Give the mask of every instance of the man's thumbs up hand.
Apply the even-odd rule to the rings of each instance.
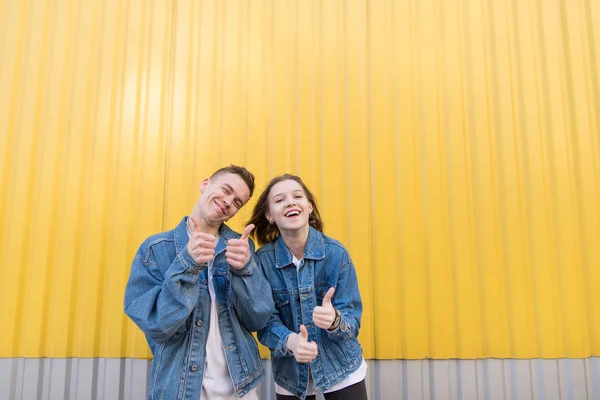
[[[244,229],[241,237],[240,240],[247,240],[250,234],[255,227],[255,225],[253,224],[249,224],[249,225],[244,228],[246,229]]]
[[[188,225],[192,225],[193,229],[189,228],[192,232],[187,245],[188,252],[198,265],[203,265],[208,263],[213,260],[216,246],[216,239],[214,235],[206,233],[202,233],[200,230],[200,224],[194,217],[190,216],[189,218]]]
[[[244,230],[240,239],[230,239],[227,243],[225,256],[229,265],[238,270],[243,268],[247,264],[251,257],[250,252],[249,240],[248,239],[249,235],[256,225],[250,223]]]

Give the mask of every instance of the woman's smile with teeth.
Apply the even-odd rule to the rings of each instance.
[[[285,215],[286,217],[290,217],[299,215],[300,213],[300,211],[298,210],[292,210],[288,211]]]

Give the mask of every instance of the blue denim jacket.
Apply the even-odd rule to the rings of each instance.
[[[342,380],[360,367],[362,360],[362,348],[357,338],[359,331],[362,312],[362,304],[355,269],[347,250],[337,241],[328,237],[311,227],[304,255],[304,264],[297,269],[292,262],[292,254],[285,244],[281,236],[275,241],[268,243],[256,252],[264,272],[271,285],[276,308],[274,313],[263,329],[258,332],[260,342],[271,349],[272,364],[275,382],[304,400],[306,394],[310,366],[317,393],[321,393]],[[293,332],[299,332],[301,323],[307,328],[310,341],[316,341],[318,348],[318,356],[309,364],[299,364],[286,346],[287,337]],[[333,332],[316,327],[312,319],[314,306],[321,305],[326,292],[331,286],[336,288],[331,304],[341,313],[341,323]]]
[[[154,357],[148,388],[148,399],[200,399],[205,364],[211,300],[207,284],[207,268],[197,264],[187,250],[188,236],[185,217],[174,230],[151,236],[140,247],[133,261],[125,295],[125,312],[144,332]],[[241,397],[258,384],[264,375],[257,344],[250,332],[262,328],[272,314],[274,307],[272,297],[264,294],[270,292],[270,287],[257,263],[254,253],[254,244],[250,241],[253,256],[246,266],[240,270],[235,270],[226,263],[225,253],[226,241],[241,236],[223,224],[220,231],[221,236],[216,248],[212,272],[217,305],[219,326],[226,358],[236,394]]]

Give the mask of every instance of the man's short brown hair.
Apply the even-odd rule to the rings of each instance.
[[[249,189],[250,193],[250,197],[252,197],[255,185],[254,182],[255,178],[253,174],[244,167],[238,166],[233,164],[228,166],[220,168],[211,175],[211,179],[223,173],[229,173],[234,174],[240,176],[247,185]]]

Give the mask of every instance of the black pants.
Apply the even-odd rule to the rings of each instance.
[[[367,394],[366,389],[365,380],[362,381],[337,391],[332,392],[323,394],[326,400],[367,400]],[[277,394],[276,397],[277,400],[291,400],[298,398],[294,396],[289,396]],[[315,400],[317,396],[311,395],[306,397],[307,400]]]

